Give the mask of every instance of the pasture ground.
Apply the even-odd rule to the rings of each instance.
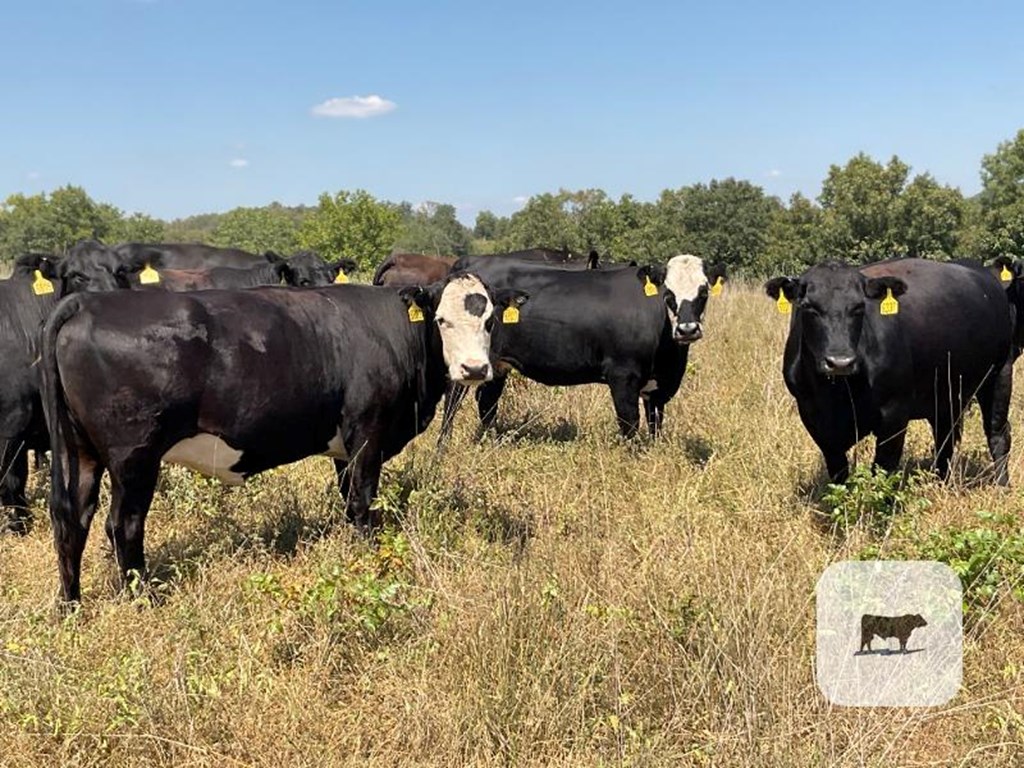
[[[1011,491],[995,489],[976,479],[987,458],[975,408],[951,483],[921,482],[887,534],[863,522],[835,532],[821,523],[821,458],[800,424],[779,372],[786,321],[756,286],[731,285],[709,308],[706,338],[694,348],[684,389],[669,407],[665,439],[629,445],[616,439],[609,394],[600,386],[553,390],[520,381],[506,391],[498,434],[476,441],[476,416],[465,406],[443,463],[433,461],[437,422],[387,468],[381,501],[393,525],[376,550],[354,536],[334,496],[330,461],[313,458],[231,490],[180,469],[167,470],[151,514],[147,542],[153,586],[120,594],[99,519],[85,554],[83,609],[65,620],[55,612],[56,570],[43,491],[35,477],[36,526],[26,538],[0,538],[0,766],[276,766],[512,765],[633,766],[1010,766],[1024,764],[1024,610],[1014,591],[1022,577],[1018,510],[1024,497],[1024,384],[1015,396]],[[922,710],[844,709],[827,704],[813,681],[814,585],[828,563],[861,555],[871,547],[907,558],[938,551],[978,578],[966,638],[963,688],[946,707]],[[910,464],[928,463],[932,447],[925,427],[914,425],[907,445]],[[871,447],[862,443],[857,458],[870,462]]]

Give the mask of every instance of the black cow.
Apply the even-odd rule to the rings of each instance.
[[[1000,280],[1001,285],[1005,288],[1010,305],[1011,319],[1011,326],[1013,330],[1013,357],[1015,361],[1024,350],[1024,261],[1006,256],[999,256],[988,265],[988,269]],[[980,265],[980,263],[962,259],[960,263],[966,263]]]
[[[914,629],[927,626],[927,621],[919,614],[908,614],[894,617],[865,614],[861,618],[861,636],[859,652],[871,651],[871,642],[875,636],[885,639],[892,638],[898,638],[901,652],[905,652],[908,641]]]
[[[567,250],[559,251],[538,248],[504,253],[469,255],[460,257],[451,268],[452,272],[472,271],[477,265],[501,262],[509,266],[524,262],[535,265],[546,265],[573,270],[596,269],[601,267],[600,256],[595,250],[591,250],[586,260],[579,258]],[[629,266],[638,266],[634,260]],[[613,263],[612,267],[622,266]]]
[[[56,290],[50,281],[39,282],[35,273],[50,257],[33,254],[16,260],[13,278],[0,282],[0,376],[0,501],[6,512],[2,527],[18,533],[25,533],[30,518],[25,491],[28,473],[27,451],[31,449],[38,454],[48,449],[48,438],[39,391],[39,337],[44,321],[56,304]]]
[[[235,269],[251,269],[280,263],[283,258],[271,252],[261,256],[254,256],[246,263],[235,261],[237,255],[244,252],[231,249],[216,249],[205,246],[189,246],[185,258],[178,258],[174,245],[162,250],[149,246],[133,249],[112,249],[94,241],[81,241],[71,248],[49,277],[60,281],[60,295],[85,291],[105,291],[155,283],[159,280],[151,273],[166,269],[181,270],[194,269],[196,254],[211,253],[211,261],[202,269],[214,269],[222,266]],[[328,265],[312,252],[302,252],[285,261],[281,274],[290,285],[322,285],[338,279],[340,269],[354,267],[350,259]],[[219,261],[215,255],[222,250],[228,255]]]
[[[120,286],[133,289],[158,289],[174,291],[221,289],[236,289],[283,284],[298,287],[325,286],[335,281],[338,275],[337,268],[325,262],[312,252],[303,252],[286,259],[271,253],[267,254],[269,260],[259,265],[247,268],[215,267],[204,269],[160,269],[144,268],[137,272],[119,272],[115,276]]]
[[[676,393],[685,374],[690,344],[703,337],[701,324],[709,289],[700,258],[684,254],[669,260],[667,267],[659,265],[609,270],[568,271],[551,267],[482,260],[471,269],[490,286],[522,290],[532,297],[518,322],[505,322],[492,338],[492,358],[496,360],[495,380],[478,388],[476,395],[480,418],[486,427],[493,422],[509,369],[519,370],[526,377],[547,385],[572,385],[603,382],[609,385],[621,433],[628,438],[636,434],[639,424],[639,401],[643,399],[649,433],[655,437],[662,426],[665,406]],[[455,393],[446,401],[445,430],[449,429],[460,398]]]
[[[793,307],[782,371],[787,387],[796,400],[803,424],[822,452],[829,476],[836,482],[845,482],[849,472],[846,451],[869,433],[877,437],[875,464],[892,472],[901,460],[907,423],[913,419],[928,419],[936,442],[936,470],[946,478],[953,449],[961,434],[963,413],[971,398],[977,397],[998,483],[1006,485],[1010,430],[1007,419],[1012,380],[1009,308],[1006,295],[996,278],[984,270],[956,264],[902,258],[857,269],[835,261],[810,268],[799,277],[778,277],[765,283],[768,295]]]
[[[270,468],[321,453],[335,459],[349,518],[363,531],[375,530],[380,515],[369,508],[378,487],[381,465],[427,427],[448,380],[478,384],[492,378],[488,349],[491,329],[504,307],[525,297],[511,290],[492,294],[475,276],[459,276],[428,288],[391,289],[351,285],[299,290],[277,287],[235,291],[80,294],[65,299],[46,322],[43,344],[43,398],[53,448],[51,510],[64,599],[78,600],[81,553],[96,506],[102,471],[110,472],[112,496],[108,530],[122,572],[144,571],[143,530],[162,461],[183,464],[232,484]]]
[[[149,264],[157,268],[190,269],[220,267],[245,268],[259,265],[266,260],[264,256],[239,249],[218,247],[195,243],[123,243],[110,247],[91,241],[90,246],[93,250],[102,249],[110,250],[120,263]]]

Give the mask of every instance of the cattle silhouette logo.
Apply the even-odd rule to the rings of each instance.
[[[815,589],[817,618],[815,668],[818,687],[831,703],[846,706],[937,706],[945,703],[958,693],[962,677],[962,589],[958,576],[945,564],[927,561],[862,561],[835,563],[824,571]]]
[[[857,653],[872,653],[871,642],[875,636],[883,639],[894,638],[898,639],[901,653],[906,653],[908,641],[913,630],[919,627],[927,626],[925,619],[919,614],[908,614],[894,617],[865,614],[861,617],[860,628],[860,649]]]

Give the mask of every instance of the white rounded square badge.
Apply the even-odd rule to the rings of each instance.
[[[819,689],[830,702],[842,706],[879,707],[937,706],[946,703],[958,692],[962,678],[962,590],[960,580],[948,566],[935,561],[845,561],[832,564],[821,576],[816,587],[817,628],[816,633],[816,676]]]

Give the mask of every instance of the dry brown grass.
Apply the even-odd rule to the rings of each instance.
[[[756,289],[734,286],[710,308],[707,338],[695,348],[685,389],[669,407],[665,440],[627,445],[615,439],[610,397],[601,386],[557,391],[519,382],[503,401],[502,435],[475,441],[475,416],[465,407],[444,462],[433,460],[437,424],[388,467],[384,504],[400,529],[375,550],[353,536],[332,493],[330,463],[319,458],[271,473],[240,489],[226,489],[182,471],[168,472],[150,518],[147,552],[159,582],[145,598],[119,594],[99,524],[86,551],[83,611],[64,621],[57,616],[54,556],[41,495],[32,534],[0,540],[0,765],[348,765],[983,766],[1024,764],[1022,605],[1004,594],[967,638],[963,690],[947,707],[924,710],[865,710],[831,707],[817,691],[813,675],[814,585],[827,563],[854,556],[867,541],[862,530],[841,541],[815,523],[819,455],[801,427],[779,371],[785,321]],[[912,521],[918,532],[974,524],[979,509],[1016,513],[1024,484],[1024,450],[1014,449],[1011,472],[1018,487],[1006,493],[967,482],[986,454],[974,414],[958,466],[967,480],[924,486],[931,504]],[[924,429],[914,427],[909,444],[910,459],[926,459],[931,449]]]

